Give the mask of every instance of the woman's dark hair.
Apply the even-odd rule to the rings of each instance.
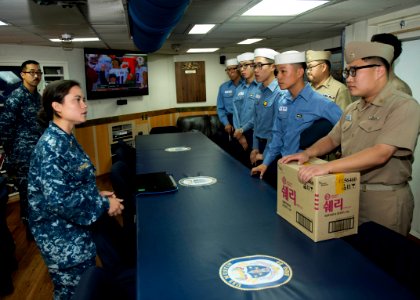
[[[42,96],[42,105],[40,110],[38,114],[38,121],[44,128],[48,127],[49,121],[53,120],[54,115],[58,116],[54,110],[52,106],[53,102],[63,103],[64,97],[68,94],[70,89],[75,86],[80,86],[79,82],[72,80],[57,80],[59,81],[54,81],[48,84],[44,90]]]

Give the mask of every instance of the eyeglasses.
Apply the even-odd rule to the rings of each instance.
[[[252,68],[253,64],[254,63],[248,63],[246,64],[239,64],[237,68],[238,68],[238,70],[242,69],[246,69],[251,66]]]
[[[25,71],[21,73],[28,73],[32,76],[35,76],[35,74],[38,76],[42,76],[43,74],[43,72],[39,71],[35,71],[31,70],[33,71]]]
[[[254,63],[256,64],[252,64],[252,67],[255,69],[261,70],[263,67],[263,66],[268,65],[272,65],[272,63]]]
[[[236,71],[238,69],[235,67],[231,67],[233,68],[226,68],[225,71],[228,72],[232,71]]]
[[[381,65],[375,64],[372,64],[368,65],[355,67],[351,67],[348,69],[344,69],[342,73],[343,78],[348,78],[350,76],[355,77],[356,75],[357,70],[362,69],[375,67],[379,67]]]
[[[307,71],[309,71],[318,66],[325,63],[321,62],[321,63],[311,66],[307,66]]]

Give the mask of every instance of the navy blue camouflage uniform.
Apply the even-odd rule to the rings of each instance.
[[[37,142],[42,134],[43,130],[37,121],[37,114],[41,105],[40,96],[38,92],[31,94],[25,86],[22,84],[10,94],[5,103],[4,109],[0,118],[0,131],[1,141],[7,154],[6,159],[6,167],[9,175],[16,178],[16,183],[20,194],[21,216],[23,219],[27,219],[27,176],[29,168],[30,157]]]
[[[89,158],[80,146],[73,135],[69,135],[51,121],[49,126],[40,139],[33,153],[28,176],[29,225],[36,242],[47,265],[54,285],[54,299],[70,299],[84,271],[88,268],[95,265],[96,250],[89,226],[93,223],[105,212],[109,210],[109,200],[105,197],[100,196],[96,186],[95,169]]]

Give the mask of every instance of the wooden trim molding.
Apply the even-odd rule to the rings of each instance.
[[[144,112],[119,116],[101,118],[89,120],[83,123],[76,126],[76,128],[81,128],[98,125],[113,123],[133,120],[137,119],[146,120],[151,117],[162,115],[179,113],[190,112],[212,111],[216,111],[216,106],[202,106],[198,107],[186,107],[174,108],[152,111]]]

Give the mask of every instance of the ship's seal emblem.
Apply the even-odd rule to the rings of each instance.
[[[195,187],[212,185],[216,183],[217,183],[217,179],[209,176],[198,176],[194,177],[189,177],[183,178],[179,180],[179,184],[183,186]]]
[[[179,147],[174,147],[166,148],[165,151],[168,152],[180,152],[187,151],[191,150],[191,147],[181,146]]]
[[[253,256],[248,256],[231,259],[223,264],[222,265],[219,270],[219,274],[222,281],[233,288],[244,290],[259,290],[278,287],[285,284],[291,280],[292,276],[292,269],[286,262],[274,257],[263,255],[255,255]]]

